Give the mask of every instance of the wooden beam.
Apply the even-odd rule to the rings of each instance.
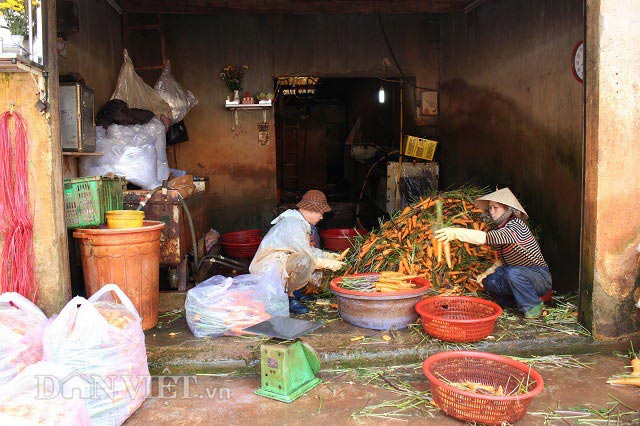
[[[123,6],[127,12],[132,13],[200,14],[379,14],[451,13],[464,11],[465,7],[473,3],[473,0],[123,0]]]

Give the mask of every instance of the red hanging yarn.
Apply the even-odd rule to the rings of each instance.
[[[27,134],[25,120],[16,112],[5,112],[0,117],[0,233],[4,239],[3,255],[0,261],[0,293],[7,292],[17,292],[35,302],[37,297],[33,255],[33,225],[29,211],[29,200],[27,176]],[[12,132],[15,138],[12,142]],[[11,126],[13,118],[13,129]]]

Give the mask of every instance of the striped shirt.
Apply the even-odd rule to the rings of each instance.
[[[503,265],[508,266],[541,266],[549,268],[542,254],[538,243],[534,236],[526,224],[521,219],[512,216],[507,222],[496,229],[487,232],[486,244],[497,246],[497,253]]]

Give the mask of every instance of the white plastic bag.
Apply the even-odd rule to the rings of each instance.
[[[46,320],[44,313],[33,303],[18,293],[12,292],[0,294],[0,385],[4,384],[10,380],[18,373],[26,367],[41,360],[42,356],[42,335]]]
[[[110,425],[123,423],[145,400],[149,392],[150,379],[141,320],[133,304],[116,284],[107,284],[87,300],[81,297],[76,297],[69,302],[54,321],[46,327],[43,340],[43,360],[63,365],[72,369],[89,383],[96,384],[92,397],[84,401],[94,425]],[[120,303],[114,301],[115,295]]]
[[[193,334],[197,337],[232,335],[244,334],[243,329],[269,319],[273,316],[288,316],[289,312],[288,303],[288,297],[284,291],[283,283],[277,270],[273,268],[262,276],[248,274],[230,278],[218,275],[204,281],[188,292],[185,304],[187,323]]]
[[[96,150],[105,154],[98,156],[82,157],[80,161],[80,176],[101,176],[110,173],[120,176],[125,176],[127,180],[145,189],[149,190],[160,186],[163,180],[168,179],[169,169],[166,154],[166,137],[165,128],[160,119],[154,118],[148,123],[141,125],[131,125],[127,126],[112,124],[106,130],[99,126],[96,129]]]
[[[129,108],[138,108],[152,111],[156,115],[171,118],[171,108],[151,87],[144,82],[140,76],[135,72],[135,68],[125,48],[124,53],[124,61],[121,67],[115,91],[112,95],[111,99],[119,99],[125,101]]]
[[[171,72],[170,62],[168,60],[158,80],[154,86],[154,90],[158,93],[163,100],[168,103],[171,108],[173,123],[177,123],[184,119],[186,115],[192,107],[198,104],[197,98],[189,91],[183,88],[174,78]]]
[[[90,386],[82,381],[78,381],[74,371],[67,367],[51,363],[39,362],[26,368],[12,380],[0,388],[0,424],[7,425],[26,425],[87,426],[91,425],[91,419],[82,398],[89,398]],[[74,387],[69,386],[73,383]]]

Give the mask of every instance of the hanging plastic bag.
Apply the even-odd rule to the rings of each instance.
[[[172,117],[171,108],[153,89],[143,81],[141,77],[135,72],[134,66],[125,48],[124,53],[124,61],[120,71],[115,91],[112,95],[111,99],[120,99],[127,103],[129,108],[137,108],[149,110],[158,116]]]
[[[101,176],[111,172],[119,176],[124,176],[129,181],[147,190],[153,189],[161,185],[169,176],[169,170],[166,152],[166,138],[163,124],[158,118],[154,118],[149,123],[142,125],[130,125],[126,126],[113,124],[106,130],[101,127],[96,127],[96,150],[105,154],[101,156],[82,157],[80,161],[80,176]]]
[[[93,390],[92,398],[84,400],[94,425],[105,425],[122,424],[144,401],[149,393],[150,377],[148,368],[144,336],[139,315],[129,298],[114,284],[107,284],[87,300],[81,297],[76,297],[69,302],[54,321],[46,327],[43,340],[43,360],[63,365],[72,369],[91,383],[99,383]]]
[[[0,424],[7,425],[32,425],[87,426],[91,425],[91,419],[83,401],[90,397],[91,385],[69,368],[61,365],[43,362],[39,362],[26,368],[12,380],[0,388]]]
[[[0,385],[4,384],[10,380],[26,367],[41,360],[42,356],[42,335],[46,321],[46,317],[38,307],[20,294],[14,292],[0,293]]]
[[[173,123],[175,124],[183,120],[186,115],[192,107],[198,104],[197,98],[189,91],[183,88],[174,78],[171,72],[170,60],[169,59],[163,69],[162,73],[155,85],[154,89],[160,96],[171,108]]]
[[[273,316],[289,316],[288,298],[284,290],[283,283],[277,270],[274,268],[261,276],[247,274],[231,278],[218,275],[204,281],[188,292],[185,304],[187,323],[193,334],[197,337],[231,335],[239,335],[244,334],[243,329],[269,319]]]

